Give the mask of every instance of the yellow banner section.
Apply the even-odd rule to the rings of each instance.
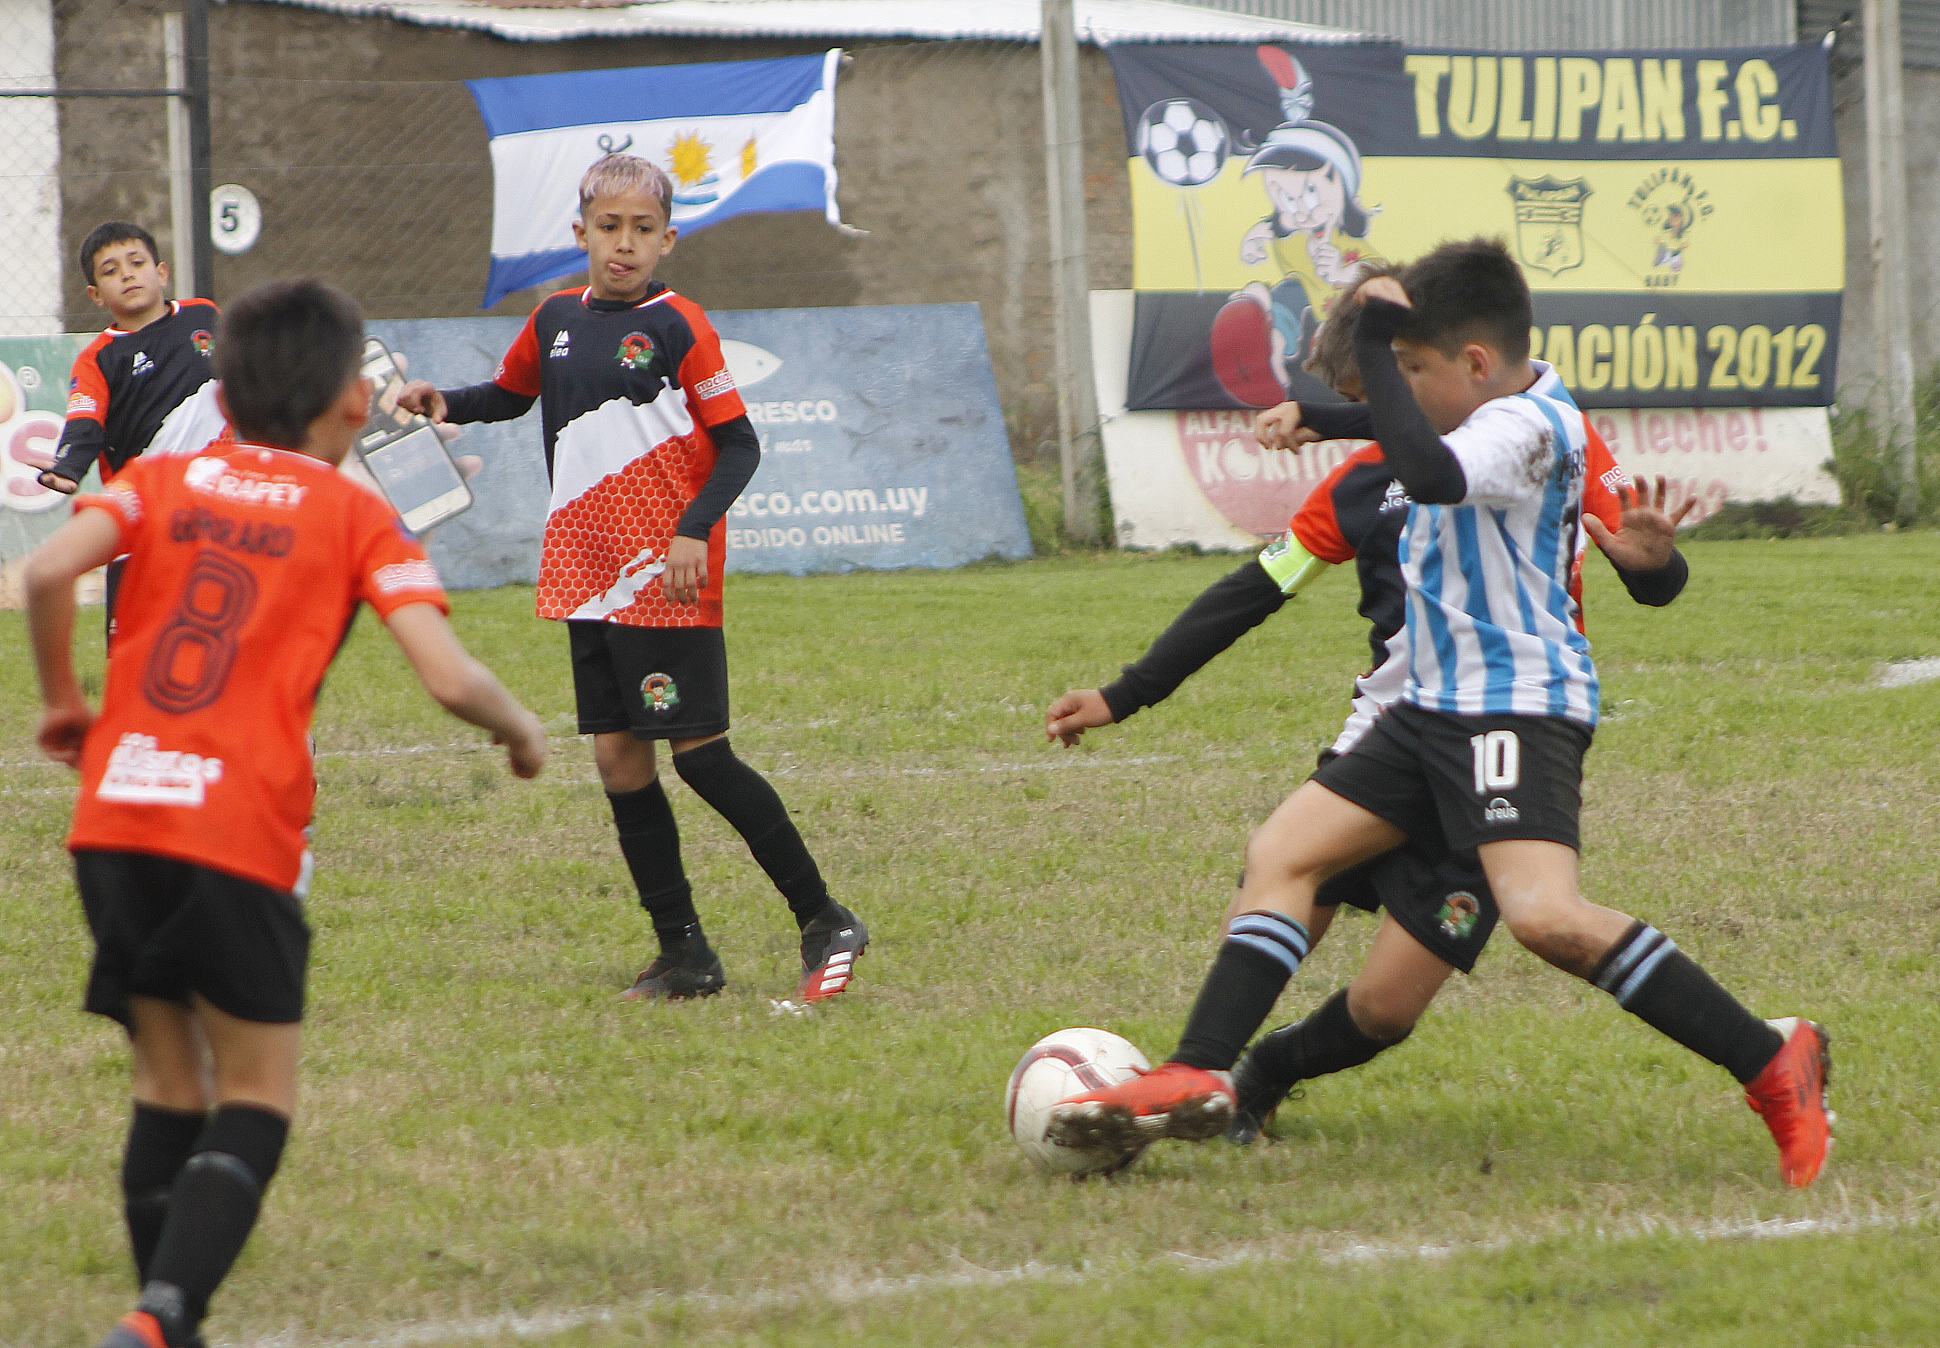
[[[1130,160],[1134,229],[1134,285],[1137,290],[1225,292],[1298,275],[1317,291],[1359,255],[1409,260],[1448,238],[1488,235],[1508,238],[1534,291],[1613,293],[1683,292],[1747,294],[1837,292],[1844,286],[1844,214],[1838,159],[1703,160],[1678,162],[1383,157],[1366,159],[1359,198],[1371,215],[1365,238],[1334,234],[1277,238],[1265,224],[1273,209],[1259,174],[1248,177],[1236,155],[1215,180],[1197,188],[1177,188],[1159,179],[1142,159]]]

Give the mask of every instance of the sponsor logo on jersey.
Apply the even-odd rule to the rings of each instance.
[[[637,370],[645,370],[651,362],[655,352],[652,341],[643,333],[635,332],[628,335],[619,346],[617,357],[621,363],[629,368]]]
[[[389,564],[375,572],[373,578],[380,593],[390,594],[408,590],[442,590],[442,582],[433,564],[428,559]]]
[[[1519,821],[1520,811],[1503,797],[1496,797],[1490,800],[1484,812],[1484,821],[1492,823],[1507,823]]]
[[[246,470],[234,472],[224,459],[205,456],[192,459],[184,471],[184,482],[191,490],[223,500],[246,505],[261,505],[285,509],[297,509],[307,494],[308,489],[288,480],[274,480]]]
[[[191,341],[198,353],[207,356],[211,351],[213,344],[213,334],[206,330],[197,330],[191,336]]]
[[[1387,487],[1380,509],[1383,514],[1406,510],[1413,504],[1405,489],[1399,481],[1393,481]]]
[[[76,391],[70,395],[67,405],[67,415],[94,413],[98,411],[98,404],[96,399],[89,394]]]
[[[116,506],[130,525],[138,525],[145,516],[140,496],[130,485],[124,482],[116,482],[109,485],[102,494]]]
[[[136,377],[153,372],[155,365],[146,352],[137,352],[134,358],[131,369],[131,377]]]
[[[1441,931],[1452,939],[1464,939],[1470,935],[1479,917],[1479,905],[1474,895],[1464,891],[1457,891],[1447,896],[1437,915],[1436,920]]]
[[[204,804],[206,785],[221,781],[224,771],[223,760],[189,752],[160,749],[154,736],[132,731],[124,733],[110,755],[106,771],[95,793],[99,799],[139,804],[156,804],[198,807]]]
[[[648,710],[657,713],[670,712],[679,706],[680,699],[675,681],[665,673],[651,673],[642,682],[641,688],[643,700]]]
[[[706,400],[721,396],[735,389],[735,381],[730,371],[724,369],[701,381],[695,388],[696,396],[702,400]]]
[[[549,357],[554,358],[563,358],[570,355],[570,334],[568,330],[562,329],[555,335],[549,351]]]
[[[1628,477],[1622,468],[1614,466],[1600,477],[1601,484],[1613,494],[1631,485]]]

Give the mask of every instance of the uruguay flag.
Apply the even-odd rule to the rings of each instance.
[[[488,129],[494,173],[493,258],[483,307],[489,308],[510,292],[575,273],[586,266],[586,256],[572,240],[579,180],[590,165],[605,153],[624,152],[644,157],[667,171],[675,187],[672,222],[686,233],[746,213],[821,209],[839,227],[834,162],[834,87],[840,49],[820,55],[757,61],[618,69],[467,81]]]

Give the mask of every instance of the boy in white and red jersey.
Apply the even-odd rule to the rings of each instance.
[[[28,611],[44,706],[37,738],[46,754],[82,771],[71,850],[96,951],[84,1006],[125,1025],[133,1048],[135,1105],[122,1171],[126,1218],[142,1293],[138,1308],[110,1333],[103,1348],[181,1348],[195,1342],[210,1297],[243,1247],[285,1146],[293,1105],[310,933],[302,912],[312,866],[306,840],[316,792],[307,732],[323,677],[361,603],[377,611],[436,701],[506,744],[515,775],[536,776],[548,751],[544,728],[454,638],[437,573],[388,506],[335,471],[367,419],[371,388],[361,376],[362,321],[352,301],[319,282],[262,285],[240,297],[223,323],[216,364],[226,411],[243,441],[198,457],[144,457],[124,469],[103,495],[80,498],[74,518],[36,550],[27,567]],[[120,628],[98,717],[83,698],[71,658],[75,578],[120,552],[127,555]]]
[[[536,611],[568,626],[580,734],[589,735],[626,862],[661,951],[623,995],[631,999],[684,999],[712,995],[726,985],[722,963],[705,938],[680,856],[678,827],[658,775],[654,740],[668,740],[676,774],[741,833],[754,857],[787,901],[800,930],[803,999],[821,1002],[845,989],[870,935],[855,915],[832,899],[817,866],[774,788],[731,749],[722,599],[727,511],[758,467],[760,448],[711,324],[699,306],[653,279],[656,264],[675,244],[671,182],[659,168],[636,156],[612,153],[595,162],[582,179],[575,238],[589,253],[589,285],[555,293],[540,304],[488,383],[442,392],[423,380],[406,385],[398,404],[444,423],[517,418],[539,400],[552,490],[541,555]]]
[[[1474,847],[1511,934],[1544,959],[1606,991],[1642,1021],[1731,1072],[1772,1131],[1787,1184],[1809,1185],[1822,1167],[1831,1133],[1823,1093],[1828,1061],[1824,1031],[1806,1019],[1758,1020],[1656,928],[1583,898],[1578,877],[1580,770],[1598,714],[1599,686],[1569,588],[1578,555],[1586,466],[1584,419],[1552,369],[1529,359],[1530,295],[1515,262],[1498,241],[1445,244],[1394,278],[1365,283],[1355,348],[1374,436],[1411,501],[1400,544],[1407,608],[1402,634],[1409,674],[1401,695],[1347,753],[1323,765],[1252,837],[1242,887],[1214,965],[1172,1058],[1135,1081],[1074,1097],[1054,1107],[1048,1135],[1061,1145],[1126,1155],[1154,1137],[1205,1138],[1226,1130],[1236,1111],[1230,1068],[1310,949],[1317,889],[1332,876],[1405,844],[1430,859]]]

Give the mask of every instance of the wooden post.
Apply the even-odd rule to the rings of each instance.
[[[1883,444],[1895,452],[1899,466],[1897,511],[1902,522],[1912,522],[1919,510],[1909,276],[1900,0],[1863,0],[1864,65],[1876,378],[1870,407]]]
[[[1045,154],[1049,209],[1049,234],[1054,314],[1060,459],[1067,535],[1080,542],[1101,541],[1102,454],[1092,365],[1082,124],[1077,87],[1078,54],[1071,0],[1042,0],[1040,47],[1045,123]]]

